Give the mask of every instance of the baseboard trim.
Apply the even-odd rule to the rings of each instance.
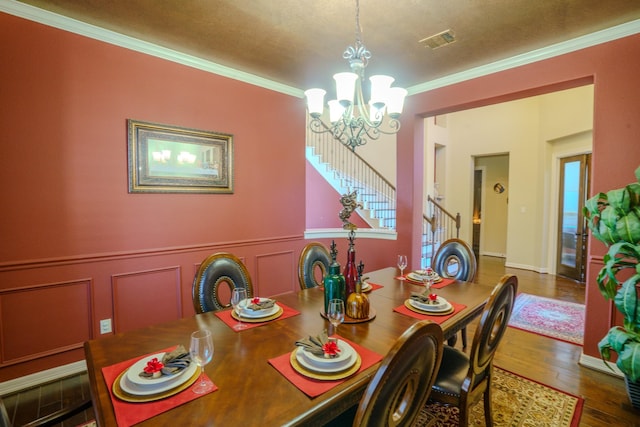
[[[2,391],[0,395],[7,395],[22,390],[30,388],[49,382],[80,373],[87,370],[86,361],[80,361],[31,374],[11,380],[0,383]]]
[[[548,274],[548,270],[547,268],[537,267],[531,265],[519,264],[517,263],[505,262],[505,267],[532,271],[536,272],[540,274]]]
[[[579,360],[579,365],[588,368],[599,371],[604,373],[622,378],[625,376],[614,363],[608,363],[608,365],[600,358],[587,355],[582,353]]]

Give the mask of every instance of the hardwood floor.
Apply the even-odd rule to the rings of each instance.
[[[640,426],[640,412],[633,409],[629,403],[622,379],[578,365],[582,347],[508,327],[495,359],[495,365],[520,375],[558,389],[585,398],[580,426],[592,427],[609,426]],[[36,388],[2,397],[10,417],[16,427],[56,409],[68,402],[88,396],[87,374],[85,373]],[[504,259],[489,257],[481,257],[476,281],[484,283],[496,283],[503,274],[515,274],[519,281],[519,291],[584,304],[584,285],[560,277],[504,267]],[[87,411],[64,426],[77,426],[93,418],[92,411]],[[468,328],[469,338],[473,337],[474,329],[472,325]]]
[[[640,426],[640,412],[631,407],[625,390],[624,381],[620,378],[580,366],[578,363],[583,347],[512,328],[508,328],[494,359],[494,364],[499,367],[563,391],[582,397],[584,402],[580,426]],[[561,277],[505,267],[503,258],[481,257],[476,281],[484,283],[496,283],[503,274],[513,274],[518,277],[519,285],[518,291],[531,294],[584,304],[584,285]],[[471,327],[468,332],[471,339],[473,333]]]

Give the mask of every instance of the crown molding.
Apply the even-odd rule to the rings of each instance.
[[[146,42],[57,14],[13,0],[0,0],[0,11],[26,19],[87,37],[198,69],[299,98],[304,98],[303,90],[193,56]],[[426,82],[407,88],[409,96],[506,70],[568,53],[635,34],[640,33],[640,19],[633,21],[530,52]]]
[[[513,68],[558,56],[621,38],[640,33],[640,19],[633,21],[563,42],[552,45],[526,53],[454,74],[420,84],[407,88],[408,95],[413,95],[458,83]]]
[[[29,20],[121,47],[167,60],[204,71],[219,75],[260,87],[300,98],[304,97],[303,90],[286,85],[255,75],[238,70],[196,57],[127,36],[48,11],[13,0],[0,0],[0,11]]]

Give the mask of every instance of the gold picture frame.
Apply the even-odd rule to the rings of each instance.
[[[128,119],[128,165],[129,193],[233,193],[233,136],[229,134],[171,126]]]

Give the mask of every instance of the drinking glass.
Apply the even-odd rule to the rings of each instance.
[[[246,307],[247,301],[246,302],[247,296],[246,289],[237,287],[233,289],[231,299],[231,303],[234,311],[237,315],[238,319],[238,323],[232,327],[235,330],[241,330],[247,328],[246,324],[242,323],[242,308]]]
[[[333,333],[336,334],[338,326],[344,321],[345,314],[345,310],[344,301],[341,299],[331,299],[329,302],[327,316],[334,329]]]
[[[398,259],[397,263],[399,270],[400,268],[401,274],[399,280],[405,280],[405,278],[403,274],[404,269],[407,267],[407,256],[405,255],[398,255]]]
[[[431,289],[433,285],[433,277],[430,275],[425,274],[423,277],[423,281],[425,288],[425,295],[429,295],[431,293]]]
[[[205,329],[196,331],[191,334],[190,347],[190,353],[192,361],[200,367],[200,379],[197,385],[194,387],[193,392],[197,394],[202,394],[208,392],[213,388],[213,384],[208,380],[204,374],[204,366],[212,360],[214,349],[211,332],[208,330]]]

